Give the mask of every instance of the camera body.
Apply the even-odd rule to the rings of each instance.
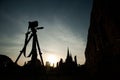
[[[27,28],[34,28],[38,26],[38,21],[31,21],[33,22],[29,22],[29,27]]]

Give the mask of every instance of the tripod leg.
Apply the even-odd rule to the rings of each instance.
[[[26,35],[24,46],[22,50],[21,50],[19,55],[16,60],[15,62],[16,64],[22,54],[23,52],[25,57],[26,49],[26,47],[28,43],[32,37],[34,35],[31,34],[28,40],[28,35]]]
[[[17,62],[22,54],[22,53],[21,51],[15,62],[16,64]]]
[[[38,48],[41,61],[41,62],[44,67],[44,64],[41,51],[39,45],[38,38],[37,40],[37,44]]]

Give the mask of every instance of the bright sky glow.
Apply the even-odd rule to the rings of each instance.
[[[57,57],[56,56],[51,54],[51,55],[48,56],[47,61],[49,61],[51,65],[52,67],[52,65],[57,63],[57,58],[56,60]]]

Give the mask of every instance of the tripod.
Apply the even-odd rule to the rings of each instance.
[[[29,25],[28,30],[25,37],[25,41],[23,49],[21,50],[19,55],[16,60],[15,63],[17,63],[19,59],[22,54],[23,53],[26,58],[26,50],[27,45],[31,39],[32,37],[33,39],[32,44],[32,48],[30,53],[27,57],[31,57],[31,62],[34,63],[36,62],[37,58],[37,48],[40,56],[41,61],[41,65],[45,66],[44,65],[44,64],[42,56],[42,52],[41,52],[38,40],[36,32],[38,31],[36,30],[43,29],[43,27],[36,27],[38,26],[38,22],[36,21],[33,22],[29,22]],[[30,31],[29,32],[29,30],[30,30]],[[30,35],[29,36],[29,34],[30,34]]]

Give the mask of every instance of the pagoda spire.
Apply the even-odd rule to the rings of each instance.
[[[67,47],[67,58],[70,56],[69,47]]]

